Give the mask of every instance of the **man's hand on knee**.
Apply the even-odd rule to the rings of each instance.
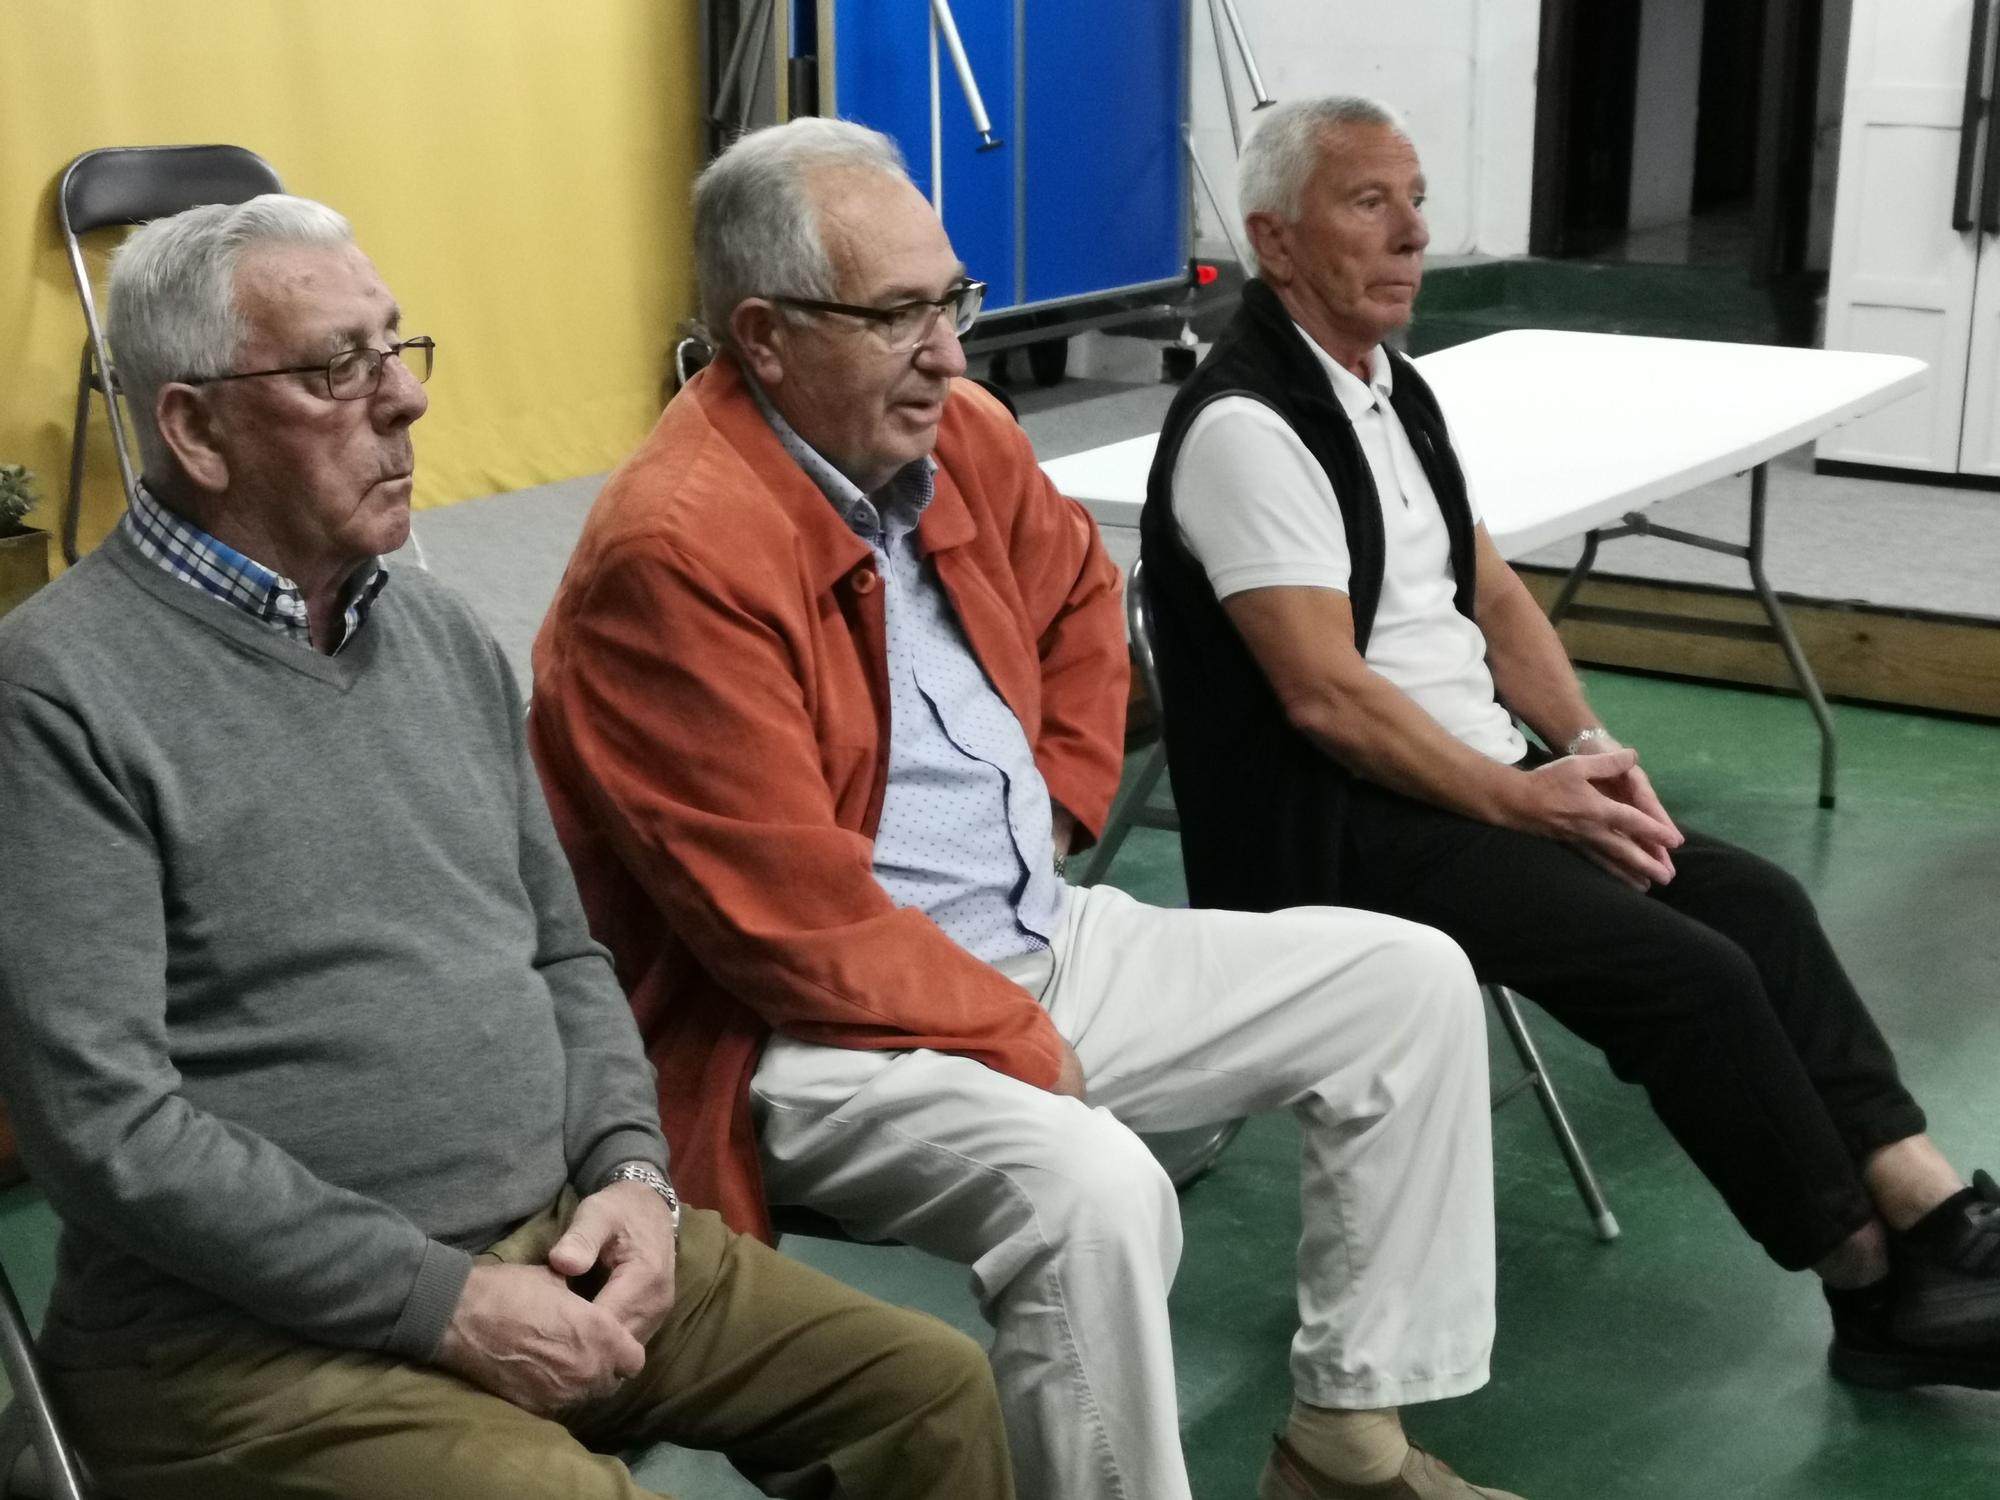
[[[1677,841],[1684,837],[1664,807],[1638,760],[1636,751],[1628,751],[1633,758],[1628,769],[1613,777],[1596,781],[1596,789],[1613,799],[1635,808],[1671,831]],[[1607,734],[1596,735],[1587,745],[1570,751],[1571,756],[1627,752],[1628,748]],[[1671,867],[1670,846],[1663,844],[1656,850]]]
[[[526,1410],[545,1415],[610,1394],[645,1367],[644,1344],[612,1314],[573,1292],[559,1273],[545,1266],[483,1264],[474,1266],[435,1358],[435,1364]]]
[[[1637,754],[1626,747],[1605,753],[1564,757],[1525,774],[1517,784],[1524,791],[1512,825],[1570,844],[1619,879],[1641,891],[1674,878],[1670,852],[1684,840],[1662,809],[1658,816],[1635,804],[1637,788],[1630,778],[1637,768]],[[1657,805],[1646,786],[1646,799]]]
[[[653,1189],[638,1183],[616,1182],[581,1200],[566,1232],[549,1251],[549,1268],[568,1278],[584,1277],[601,1266],[607,1277],[592,1299],[592,1306],[616,1319],[641,1344],[647,1343],[664,1323],[675,1301],[675,1243],[673,1220],[664,1201]]]

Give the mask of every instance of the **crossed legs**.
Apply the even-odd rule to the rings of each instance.
[[[1298,1251],[1300,1325],[1291,1357],[1299,1397],[1322,1407],[1383,1408],[1463,1393],[1483,1384],[1492,1332],[1492,1201],[1483,1010],[1463,955],[1435,932],[1365,913],[1313,907],[1266,915],[1152,909],[1105,887],[1076,892],[1054,953],[1017,971],[1080,1056],[1090,1105],[1029,1087],[966,1059],[926,1052],[866,1053],[779,1040],[769,1047],[751,1088],[772,1201],[814,1206],[863,1238],[896,1238],[966,1265],[995,1336],[991,1355],[1024,1500],[1170,1500],[1186,1496],[1165,1298],[1179,1259],[1180,1229],[1172,1187],[1132,1131],[1189,1127],[1283,1106],[1301,1120],[1303,1232]]]

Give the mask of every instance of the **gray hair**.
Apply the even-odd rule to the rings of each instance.
[[[1238,169],[1240,214],[1246,220],[1255,213],[1272,214],[1285,223],[1296,222],[1302,210],[1305,189],[1324,152],[1326,133],[1356,126],[1384,126],[1407,138],[1408,131],[1399,115],[1385,103],[1363,96],[1332,96],[1281,103],[1267,112],[1243,150]]]
[[[155,423],[155,405],[160,387],[175,380],[227,374],[249,332],[235,301],[236,268],[245,248],[264,243],[343,244],[353,240],[348,220],[321,203],[281,194],[265,194],[241,203],[202,206],[143,225],[120,246],[112,260],[108,286],[107,334],[147,472],[163,473],[171,459]]]
[[[728,344],[730,315],[745,298],[779,293],[826,300],[836,296],[835,274],[821,234],[818,209],[806,187],[812,174],[832,169],[871,171],[908,180],[906,164],[897,144],[886,135],[853,122],[823,117],[803,117],[745,134],[723,151],[698,177],[693,188],[693,237],[700,317],[712,341]]]

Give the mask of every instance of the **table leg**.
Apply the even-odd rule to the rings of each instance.
[[[1765,574],[1763,564],[1767,499],[1767,466],[1752,468],[1748,544],[1721,540],[1654,523],[1641,512],[1629,513],[1619,525],[1599,528],[1586,534],[1583,554],[1564,581],[1548,611],[1552,625],[1567,618],[1666,631],[1775,642],[1780,647],[1818,725],[1821,736],[1819,803],[1823,809],[1835,806],[1836,732],[1825,700],[1814,673]],[[1592,569],[1600,542],[1633,535],[1650,536],[1744,560],[1767,624],[1761,626],[1743,622],[1685,617],[1663,612],[1573,602],[1578,591]]]
[[[1745,557],[1754,589],[1819,728],[1821,740],[1819,806],[1824,809],[1834,808],[1837,736],[1828,707],[1810,665],[1765,574],[1763,565],[1768,465],[1760,464],[1751,471],[1750,534]]]
[[[1579,589],[1593,567],[1600,542],[1600,531],[1592,530],[1586,534],[1582,555],[1567,576],[1549,610],[1549,619],[1552,626],[1559,626],[1570,607]]]

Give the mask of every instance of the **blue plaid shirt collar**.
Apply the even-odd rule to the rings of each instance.
[[[888,532],[913,529],[934,496],[936,463],[929,455],[908,464],[872,495],[865,493],[797,433],[783,417],[747,370],[743,371],[746,386],[783,447],[813,481],[853,532],[871,542]]]
[[[228,546],[159,502],[142,483],[133,495],[120,528],[139,551],[171,575],[209,593],[311,650],[310,619],[304,595],[291,580]],[[348,586],[339,639],[331,646],[336,655],[358,632],[388,577],[379,560],[355,573]]]

